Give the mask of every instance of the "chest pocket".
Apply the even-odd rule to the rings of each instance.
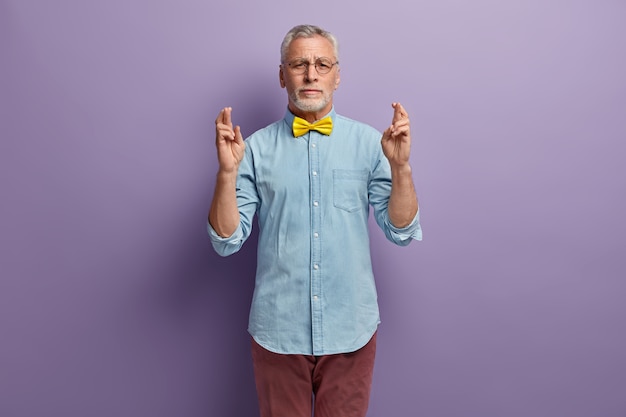
[[[335,207],[350,212],[355,212],[366,206],[368,201],[368,191],[367,189],[369,174],[368,170],[347,170],[337,169],[333,171],[333,202]]]

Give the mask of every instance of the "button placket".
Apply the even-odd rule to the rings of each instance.
[[[309,155],[311,206],[311,237],[311,270],[310,274],[311,278],[311,290],[310,294],[311,298],[312,345],[314,354],[323,350],[322,319],[322,309],[321,296],[322,292],[321,241],[319,238],[319,232],[321,225],[321,209],[320,205],[321,197],[321,185],[319,167],[319,145],[318,143],[320,135],[315,132],[311,132],[309,139]]]

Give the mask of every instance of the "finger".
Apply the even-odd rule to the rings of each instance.
[[[406,117],[405,117],[393,123],[392,127],[397,128],[406,126],[410,126],[410,122],[408,118]]]
[[[231,140],[235,139],[235,134],[232,128],[222,123],[221,123],[217,125],[217,132],[218,140],[220,139]]]
[[[224,118],[224,113],[225,109],[221,109],[215,121],[216,126],[217,125],[221,123],[224,123],[223,116]]]
[[[226,107],[224,110],[224,123],[230,127],[232,130],[232,123],[231,119],[232,107]]]
[[[216,124],[220,123],[228,125],[232,128],[232,125],[230,120],[232,109],[231,107],[225,107],[220,111],[215,122],[216,122]]]
[[[405,110],[401,104],[397,102],[392,104],[392,106],[394,109],[393,121],[394,123],[406,117],[408,117],[408,115]]]
[[[403,117],[407,116],[407,113],[401,103],[397,102],[393,105],[395,111],[397,112]]]
[[[390,136],[391,137],[393,130],[393,125],[391,125],[384,131],[381,139],[382,141],[389,140]]]
[[[403,126],[399,127],[396,127],[392,133],[393,138],[394,137],[397,137],[403,135],[407,135],[407,137],[410,131],[410,130],[409,126]]]

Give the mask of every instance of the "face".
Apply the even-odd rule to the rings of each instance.
[[[286,62],[281,65],[279,74],[281,87],[286,88],[288,96],[290,110],[295,114],[310,121],[316,120],[328,113],[332,107],[333,92],[338,86],[340,81],[338,65],[334,65],[328,74],[318,74],[314,64],[318,58],[326,58],[335,63],[336,59],[332,45],[326,38],[317,35],[310,38],[297,38],[291,42],[286,57]],[[303,74],[296,74],[287,63],[293,62],[299,60],[308,61],[310,64]]]

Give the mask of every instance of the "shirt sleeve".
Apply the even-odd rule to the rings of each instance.
[[[211,243],[215,251],[221,256],[228,256],[239,251],[250,235],[252,230],[253,218],[258,206],[260,200],[257,192],[251,153],[249,146],[246,146],[244,157],[239,167],[236,187],[237,199],[237,203],[240,216],[240,222],[234,233],[230,236],[225,238],[218,235],[211,225],[207,222],[207,229]]]
[[[395,227],[391,222],[388,212],[388,207],[391,191],[391,169],[388,161],[381,150],[377,152],[370,180],[369,189],[369,195],[370,203],[374,210],[374,216],[377,223],[384,233],[388,240],[400,246],[406,246],[413,240],[422,240],[422,232],[419,219],[419,209],[412,221],[408,226],[401,228]]]
[[[222,256],[228,256],[238,251],[242,246],[246,239],[241,224],[240,224],[231,236],[225,238],[217,234],[209,222],[207,222],[207,229],[212,245],[217,253]]]
[[[419,209],[412,221],[409,225],[403,228],[396,228],[389,220],[388,227],[390,236],[387,236],[391,241],[397,244],[402,245],[408,245],[411,240],[415,240],[422,241],[422,233],[421,226],[419,220],[419,214],[420,216]]]

